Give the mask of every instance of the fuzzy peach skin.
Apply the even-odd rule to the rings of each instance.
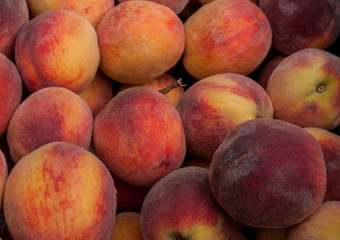
[[[180,14],[187,5],[189,2],[189,0],[148,0],[146,1],[151,1],[168,7],[174,11],[176,15]],[[120,3],[128,1],[132,1],[130,0],[117,0],[119,4]]]
[[[203,5],[204,5],[211,2],[216,1],[214,0],[197,0]],[[252,2],[256,4],[258,3],[258,0],[249,0]]]
[[[26,1],[24,0],[1,0],[0,3],[0,52],[6,56],[12,59],[14,55],[14,48],[17,35],[21,27],[29,21],[29,13]]]
[[[8,58],[4,54],[0,53],[0,137],[6,132],[10,120],[14,112],[20,103],[22,96],[22,82],[21,77],[14,63]]]
[[[143,236],[145,240],[160,240],[193,239],[207,239],[222,240],[229,239],[232,231],[230,218],[216,202],[211,192],[209,184],[209,172],[207,169],[198,167],[183,167],[172,172],[167,175],[154,184],[147,195],[144,201],[141,212],[141,227]]]
[[[127,84],[142,84],[162,75],[174,66],[180,59],[183,53],[185,44],[185,36],[183,23],[177,15],[169,8],[163,5],[150,1],[126,1],[114,7],[102,20],[97,29],[101,57],[100,64],[100,69],[111,78],[119,82]]]
[[[91,110],[84,100],[80,96],[65,88],[55,87],[47,87],[33,93],[22,102],[17,108],[12,117],[8,127],[7,136],[7,140],[13,162],[17,162],[25,155],[45,144],[56,141],[66,141],[80,146],[89,149],[91,143],[92,135],[93,118]]]
[[[6,182],[4,198],[4,212],[7,226],[14,239],[57,239],[109,239],[115,223],[116,205],[116,191],[113,180],[109,172],[102,162],[94,155],[82,147],[67,142],[52,142],[41,147],[27,155],[19,162],[15,166],[10,173]]]
[[[271,28],[266,17],[260,9],[254,4],[247,0],[241,0],[237,1],[231,0],[216,0],[208,4],[202,6],[187,19],[184,24],[185,28],[186,44],[183,59],[183,64],[186,70],[195,78],[200,79],[219,73],[229,72],[247,75],[254,71],[262,62],[268,53],[271,46]]]
[[[176,83],[177,80],[172,76],[168,74],[164,74],[144,84],[135,85],[127,84],[122,84],[119,90],[120,91],[132,87],[136,87],[136,86],[140,87],[144,87],[156,90],[156,91],[160,91]],[[184,91],[184,87],[180,85],[170,90],[169,92],[165,93],[165,95],[170,101],[174,106],[176,106],[181,96],[183,95]]]
[[[121,212],[128,211],[140,212],[141,210],[144,199],[150,188],[151,187],[145,187],[132,185],[123,180],[122,180],[117,177],[113,175],[112,174],[115,184],[115,186],[117,190],[117,210]]]
[[[327,201],[322,203],[318,210],[314,213],[308,218],[302,222],[293,227],[289,232],[288,236],[285,240],[316,240],[335,239],[333,240],[339,239],[340,233],[340,201]]]
[[[100,55],[96,31],[89,21],[84,17],[70,10],[50,10],[39,15],[31,20],[21,28],[16,41],[15,50],[15,59],[19,71],[25,85],[30,92],[33,92],[44,87],[53,86],[64,87],[78,93],[85,89],[96,74],[99,64]]]
[[[340,136],[336,134],[326,130],[319,128],[313,127],[309,127],[304,129],[317,139],[321,146],[325,160],[327,176],[327,188],[325,196],[323,201],[340,201],[340,177],[339,179],[340,171]]]
[[[98,70],[94,78],[91,82],[83,91],[78,94],[84,99],[91,109],[93,116],[96,116],[106,105],[113,97],[114,95],[114,89],[113,85],[112,80],[99,70]]]
[[[186,148],[184,132],[180,117],[176,109],[164,95],[151,89],[139,87],[134,87],[123,90],[114,97],[95,118],[93,132],[93,145],[96,153],[109,169],[112,174],[132,185],[148,187],[161,178],[170,172],[178,168],[182,165],[186,152]]]
[[[89,20],[92,25],[96,28],[104,16],[108,12],[113,8],[115,4],[115,0],[84,0],[80,1],[76,0],[27,0],[28,7],[32,16],[35,17],[40,14],[47,11],[57,9],[71,10],[79,14]]]
[[[3,199],[5,186],[8,176],[8,167],[6,158],[2,150],[0,148],[0,212],[3,212]]]
[[[321,204],[325,195],[327,182],[325,162],[320,144],[314,137],[302,128],[281,120],[266,118],[253,119],[240,124],[231,130],[214,154],[209,171],[212,192],[217,201],[232,218],[245,225],[257,228],[284,228],[301,222],[313,213]]]
[[[214,152],[231,129],[242,122],[255,118],[273,118],[273,107],[269,97],[263,88],[256,82],[250,78],[240,74],[230,73],[223,73],[214,75],[198,81],[186,90],[180,99],[176,107],[180,115],[184,127],[187,147],[187,151],[192,154],[202,158],[211,159]]]
[[[261,8],[266,15],[272,27],[273,46],[284,54],[288,55],[306,48],[314,48],[325,49],[331,45],[336,40],[340,33],[340,2],[337,0],[307,0],[303,1],[297,0],[279,0],[275,1],[267,0],[259,0],[258,6]]]
[[[121,212],[116,215],[115,224],[110,240],[144,240],[142,234],[141,230],[140,217],[140,213],[131,211],[124,211],[122,212]]]
[[[274,109],[274,114],[275,118],[282,120],[304,127],[318,127],[330,130],[335,128],[340,125],[340,57],[323,50],[313,48],[309,48],[297,52],[285,58],[275,69],[268,80],[266,90],[271,99]]]

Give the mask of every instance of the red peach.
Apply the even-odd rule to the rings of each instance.
[[[214,152],[221,143],[226,135],[232,128],[241,123],[250,119],[257,118],[273,118],[273,107],[269,97],[263,88],[251,78],[239,74],[231,73],[223,73],[214,75],[198,81],[189,87],[184,93],[180,99],[176,107],[180,115],[185,132],[187,151],[195,156],[204,158],[211,159]]]
[[[21,27],[29,21],[29,12],[26,0],[1,0],[0,3],[0,52],[6,56],[11,59],[14,55],[14,48],[17,35]]]
[[[13,162],[18,162],[24,156],[43,145],[55,141],[63,141],[73,143],[82,147],[89,149],[91,143],[92,135],[93,116],[91,110],[84,100],[80,96],[65,88],[55,87],[46,87],[35,92],[28,96],[16,109],[9,123],[7,134],[7,140]]]
[[[327,176],[327,187],[325,196],[323,201],[340,201],[340,177],[339,179],[340,173],[340,136],[336,134],[326,130],[319,128],[309,127],[304,129],[315,137],[318,141],[321,146],[325,160]]]
[[[141,212],[141,228],[144,239],[153,240],[178,239],[207,239],[222,240],[229,239],[232,231],[230,218],[216,202],[211,192],[209,184],[209,170],[199,167],[183,167],[172,172],[162,178],[153,185],[147,195],[144,201]]]
[[[146,1],[151,1],[168,7],[174,11],[175,13],[176,14],[180,14],[187,5],[189,2],[189,0],[148,0]],[[128,1],[132,1],[130,0],[117,0],[119,4],[120,3]]]
[[[186,153],[186,149],[184,132],[180,117],[176,109],[164,95],[151,89],[139,87],[132,87],[124,90],[115,95],[102,111],[98,113],[94,120],[93,141],[95,152],[110,170],[112,174],[132,185],[139,186],[150,186],[159,179],[182,165]]]
[[[321,204],[325,195],[327,182],[325,162],[320,144],[314,137],[301,127],[280,120],[267,118],[261,118],[247,121],[238,125],[231,130],[214,154],[210,167],[210,183],[213,195],[226,212],[234,219],[247,226],[258,228],[282,228],[297,224],[311,215]]]
[[[97,32],[101,56],[100,69],[112,79],[124,84],[142,84],[160,76],[177,64],[183,54],[185,43],[185,36],[183,23],[177,15],[169,8],[163,5],[150,1],[126,1],[115,6],[103,19],[97,28]]]
[[[266,17],[259,7],[253,3],[247,0],[241,0],[237,1],[231,0],[216,0],[208,4],[202,6],[185,21],[186,44],[183,57],[183,65],[188,72],[197,79],[201,79],[215,74],[229,72],[248,75],[252,72],[262,63],[269,51],[271,46],[271,28]]]
[[[21,77],[14,63],[1,53],[0,54],[0,137],[7,131],[8,125],[11,118],[14,112],[20,103],[22,96],[22,82]]]
[[[116,191],[113,180],[109,172],[102,162],[94,155],[80,146],[64,142],[54,142],[42,146],[24,157],[21,161],[16,164],[10,173],[6,182],[4,198],[4,214],[9,231],[14,239],[47,239],[51,240],[70,239],[74,240],[87,239],[109,239],[115,223],[116,205]]]
[[[43,13],[32,19],[22,27],[17,37],[15,48],[15,60],[23,81],[28,90],[32,92],[47,86],[53,86],[64,87],[78,93],[87,87],[95,75],[99,65],[100,54],[96,32],[94,28],[86,18],[70,10],[51,10]]]
[[[273,46],[284,54],[288,55],[306,48],[314,48],[325,49],[331,45],[340,34],[340,2],[337,0],[306,0],[302,1],[298,0],[278,0],[274,1],[268,0],[259,0],[259,6],[267,16],[272,28]]]

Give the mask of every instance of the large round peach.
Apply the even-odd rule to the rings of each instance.
[[[35,17],[40,14],[47,11],[57,9],[71,10],[79,14],[89,20],[94,27],[96,28],[106,13],[110,11],[114,7],[115,1],[113,0],[84,0],[80,1],[76,0],[27,0],[28,7],[32,16]]]
[[[272,42],[273,46],[284,54],[288,55],[306,48],[314,48],[325,49],[333,43],[340,34],[340,2],[337,0],[308,0],[304,1],[296,0],[279,0],[275,1],[267,0],[259,0],[259,6],[266,15],[271,25],[273,38]]]
[[[268,80],[266,90],[271,99],[274,109],[274,114],[275,118],[282,120],[304,127],[318,127],[330,130],[335,128],[340,125],[340,57],[323,50],[313,48],[309,48],[297,52],[287,57],[279,63],[272,73]]]
[[[186,153],[186,149],[184,132],[180,117],[176,109],[164,95],[151,89],[139,87],[132,87],[124,90],[115,95],[102,111],[97,114],[94,121],[93,142],[95,152],[110,170],[112,174],[132,185],[141,186],[150,186],[159,179],[182,165]]]
[[[31,20],[22,27],[17,37],[15,48],[15,60],[19,71],[25,85],[30,92],[49,86],[53,86],[64,87],[78,93],[82,91],[91,82],[97,71],[99,64],[100,55],[97,36],[94,28],[86,18],[70,10],[50,10],[39,15]]]
[[[285,240],[312,240],[339,239],[340,233],[340,217],[339,219],[340,211],[340,201],[327,201],[322,203],[320,207],[308,218],[302,222],[294,226],[289,232],[288,236]]]
[[[9,123],[7,134],[7,139],[11,155],[13,161],[17,162],[25,155],[45,144],[56,141],[63,141],[72,143],[80,146],[89,149],[91,143],[92,135],[93,116],[91,110],[84,100],[80,96],[65,88],[55,87],[46,87],[35,92],[28,96],[16,109]]]
[[[19,162],[15,166],[10,173],[6,182],[4,198],[4,212],[7,226],[14,239],[47,239],[51,240],[70,239],[76,240],[85,239],[109,239],[115,223],[116,203],[116,191],[113,180],[109,172],[102,162],[94,155],[80,146],[64,142],[54,142],[45,145],[27,155]]]
[[[96,74],[91,82],[83,91],[78,94],[84,99],[91,109],[93,116],[96,116],[98,112],[102,110],[111,99],[113,98],[114,94],[114,89],[112,80],[99,70],[98,70]]]
[[[189,2],[189,0],[148,0],[146,1],[151,1],[156,3],[161,4],[168,7],[174,11],[176,15],[177,14],[180,14],[187,5]],[[128,1],[132,1],[130,0],[118,0],[119,4],[120,3]]]
[[[100,69],[111,78],[119,82],[129,84],[142,84],[162,75],[174,66],[180,59],[183,53],[185,44],[185,36],[183,23],[177,15],[169,8],[163,5],[150,1],[126,1],[114,7],[102,20],[97,29],[99,43],[101,56]]]
[[[0,3],[0,52],[11,59],[14,55],[14,48],[17,35],[21,27],[29,21],[29,11],[25,0],[1,0]]]
[[[247,120],[264,117],[273,118],[273,108],[269,97],[263,88],[256,82],[250,78],[240,74],[230,73],[223,73],[214,75],[198,81],[186,90],[180,99],[176,107],[181,117],[182,123],[184,127],[187,147],[187,151],[199,157],[211,159],[214,152],[221,143],[226,135],[235,126]]]
[[[327,176],[327,187],[325,196],[323,201],[340,201],[340,177],[339,179],[340,171],[340,136],[336,134],[326,130],[319,128],[309,127],[304,129],[317,139],[321,146],[325,160]]]
[[[137,87],[135,86],[149,88],[158,91],[160,91],[168,89],[164,94],[170,101],[174,106],[176,106],[180,98],[183,94],[184,93],[184,89],[182,85],[178,84],[176,79],[172,76],[168,74],[164,74],[144,84],[135,85],[127,84],[122,84],[119,90],[120,91],[121,91],[130,87]],[[175,87],[174,86],[174,85],[179,85]]]
[[[0,136],[2,136],[7,130],[8,125],[11,118],[14,112],[20,103],[22,96],[22,82],[21,77],[14,63],[4,55],[5,54],[0,53]]]
[[[178,239],[207,239],[222,240],[229,239],[232,231],[230,218],[216,202],[211,192],[209,184],[209,170],[199,167],[183,167],[168,174],[153,185],[147,195],[144,201],[141,212],[141,228],[144,239],[153,240]]]
[[[231,130],[214,154],[210,167],[210,183],[212,191],[216,199],[226,212],[235,220],[245,225],[260,228],[284,228],[299,223],[311,215],[321,204],[325,195],[327,182],[325,163],[321,147],[317,140],[301,127],[276,119],[263,118],[259,119],[253,119],[240,124]]]
[[[270,49],[271,45],[271,28],[267,19],[263,12],[253,3],[247,0],[233,1],[235,0],[216,0],[208,4],[202,6],[185,21],[186,44],[183,59],[183,63],[186,70],[197,79],[201,79],[215,74],[227,72],[238,73],[247,75],[254,71],[263,61]]]

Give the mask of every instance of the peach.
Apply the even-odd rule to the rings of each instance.
[[[235,73],[220,73],[200,80],[189,87],[184,93],[180,99],[176,107],[181,117],[182,123],[184,127],[187,147],[187,151],[195,156],[204,158],[211,159],[214,152],[221,143],[226,135],[232,128],[241,123],[250,119],[257,118],[273,118],[273,108],[269,97],[263,88],[251,78]]]
[[[174,11],[176,15],[180,14],[187,5],[189,2],[189,0],[148,0],[146,1],[151,1],[168,7]],[[130,0],[117,0],[119,4],[120,3],[128,1],[132,1]]]
[[[304,129],[315,137],[318,141],[321,146],[325,160],[327,176],[327,187],[325,196],[323,201],[340,201],[340,177],[339,179],[340,171],[340,136],[336,134],[326,130],[319,128],[309,127]]]
[[[321,204],[325,195],[327,182],[326,169],[321,146],[315,138],[301,127],[276,119],[262,118],[260,119],[253,119],[240,124],[232,129],[215,152],[209,169],[211,190],[214,196],[223,209],[234,219],[247,226],[258,228],[284,228],[299,223],[311,215]]]
[[[124,181],[113,175],[113,180],[114,178],[115,185],[117,192],[117,210],[121,212],[125,211],[129,211],[140,212],[146,195],[151,187],[134,186]]]
[[[24,157],[21,161],[16,164],[10,173],[6,182],[4,197],[4,213],[8,229],[14,239],[109,239],[114,227],[116,210],[116,191],[113,180],[109,172],[102,162],[94,155],[85,149],[75,144],[64,142],[53,142],[42,146]]]
[[[106,13],[110,11],[115,5],[115,0],[84,0],[80,1],[76,0],[27,0],[28,7],[32,16],[35,17],[40,14],[47,11],[52,10],[59,9],[70,10],[75,12],[84,17],[96,28]]]
[[[23,81],[29,91],[33,92],[44,87],[51,86],[64,87],[77,93],[81,92],[91,81],[95,75],[99,65],[100,55],[97,36],[94,28],[86,18],[70,10],[49,10],[32,19],[22,27],[18,34],[15,49],[15,60]]]
[[[231,225],[231,219],[216,202],[211,192],[209,184],[209,171],[205,168],[191,166],[193,167],[184,167],[176,170],[163,177],[152,186],[144,201],[140,215],[141,217],[141,228],[144,239],[153,240],[178,239],[207,239],[222,240],[229,239],[232,230]]]
[[[258,5],[266,15],[272,27],[273,46],[281,52],[288,55],[306,48],[314,48],[325,49],[331,45],[340,34],[340,4],[338,0],[309,0],[305,1],[295,0],[280,0],[276,1],[266,0],[260,0]]]
[[[0,53],[0,137],[7,131],[8,125],[11,118],[14,112],[20,103],[22,96],[22,82],[21,77],[14,63],[4,55],[5,54]]]
[[[102,110],[111,99],[113,98],[114,94],[114,87],[112,81],[112,80],[99,70],[98,70],[92,81],[90,83],[83,91],[78,94],[84,99],[91,109],[93,116],[96,116],[98,112]]]
[[[3,208],[3,200],[5,185],[7,180],[8,174],[8,170],[6,158],[2,150],[0,148],[0,211],[2,214]]]
[[[151,89],[139,87],[132,87],[124,90],[115,95],[102,111],[98,113],[94,120],[93,137],[93,141],[94,149],[99,158],[103,161],[110,170],[112,174],[132,185],[139,186],[150,186],[159,179],[182,165],[186,152],[186,148],[184,132],[180,117],[176,109],[164,95]]]
[[[1,0],[0,3],[0,52],[6,56],[11,59],[14,55],[14,48],[17,35],[21,27],[26,24],[29,20],[29,12],[26,0]]]
[[[172,86],[173,85],[177,85],[177,80],[172,76],[168,74],[164,74],[144,84],[134,85],[128,84],[124,84],[120,87],[119,91],[121,91],[130,87],[136,87],[136,86],[140,87],[144,87],[156,90],[156,91],[160,91]],[[170,101],[174,106],[176,106],[178,102],[180,97],[182,96],[184,92],[184,87],[180,84],[166,93],[164,93],[165,95]]]
[[[214,0],[199,0],[199,2],[203,5],[204,5],[211,2],[216,1]],[[258,3],[258,0],[249,0],[252,2],[256,4]]]
[[[110,240],[143,240],[142,232],[141,231],[140,214],[136,212],[130,211],[125,211],[117,214],[115,220],[115,224]]]
[[[259,84],[265,89],[266,89],[268,80],[270,76],[279,63],[283,60],[286,56],[282,54],[278,54],[268,60],[260,70],[258,80]]]
[[[318,127],[330,130],[335,128],[340,125],[340,57],[323,50],[312,48],[307,48],[288,56],[278,64],[268,80],[266,90],[271,99],[274,109],[274,114],[275,118],[282,120],[304,127]]]
[[[259,7],[247,0],[233,1],[235,0],[216,0],[208,4],[203,5],[186,20],[184,24],[185,28],[186,44],[183,57],[183,64],[186,70],[195,78],[200,79],[220,73],[229,72],[248,75],[252,72],[262,63],[270,49],[271,45],[271,28],[266,17]]]
[[[150,1],[126,1],[115,6],[103,19],[97,28],[97,32],[101,56],[100,65],[100,69],[111,78],[121,83],[130,84],[142,84],[160,76],[176,65],[184,52],[185,40],[184,26],[179,17],[169,8],[163,5]]]
[[[47,143],[58,141],[63,141],[72,143],[80,146],[89,149],[91,143],[92,135],[93,116],[91,110],[84,100],[80,96],[65,88],[57,87],[47,87],[33,93],[24,100],[16,109],[9,123],[7,134],[7,139],[11,156],[13,161],[17,162],[23,157],[32,151]]]
[[[339,217],[340,213],[340,201],[326,201],[321,204],[320,208],[315,212],[308,218],[302,222],[293,227],[289,232],[288,236],[285,240],[307,240],[314,239],[312,240],[338,239],[340,235],[340,221]]]

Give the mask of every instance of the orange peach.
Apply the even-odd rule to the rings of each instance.
[[[0,3],[0,52],[6,56],[11,59],[14,55],[14,48],[17,35],[21,27],[29,21],[29,12],[26,0],[1,0]]]
[[[241,0],[237,1],[231,0],[216,0],[208,4],[202,6],[185,21],[186,44],[183,59],[183,65],[188,72],[197,79],[201,79],[215,74],[227,72],[237,73],[247,75],[254,71],[262,62],[265,58],[271,47],[271,28],[266,17],[259,7],[253,3],[247,0]]]
[[[290,123],[275,119],[263,118],[249,120],[233,128],[215,152],[213,156],[209,171],[210,175],[210,183],[213,195],[222,208],[235,220],[247,226],[258,228],[283,228],[299,223],[315,212],[323,201],[326,191],[327,179],[325,163],[321,147],[317,140],[303,128]]]
[[[181,117],[182,123],[184,127],[187,147],[187,151],[195,156],[204,158],[211,159],[214,152],[231,129],[242,122],[255,118],[273,118],[273,107],[269,97],[263,88],[256,82],[252,79],[243,75],[234,73],[220,73],[200,80],[189,87],[184,93],[180,99],[176,107]]]
[[[307,0],[303,1],[297,0],[279,0],[275,1],[267,0],[259,0],[259,6],[267,16],[272,28],[273,46],[284,54],[289,55],[306,48],[314,48],[325,49],[331,45],[340,34],[340,2],[337,0]]]
[[[141,233],[140,215],[139,213],[131,211],[125,211],[117,214],[115,220],[115,224],[110,240],[143,240],[142,231]]]
[[[114,89],[113,85],[112,80],[99,70],[98,70],[94,78],[88,86],[81,92],[79,94],[87,103],[91,109],[93,116],[96,116],[98,112],[104,108],[109,101],[113,98],[114,94]]]
[[[160,76],[177,64],[183,54],[185,43],[185,36],[183,23],[177,15],[169,8],[163,5],[150,1],[126,1],[115,6],[102,20],[97,29],[101,57],[100,68],[104,73],[114,80],[122,83],[131,84],[142,84]]]
[[[96,28],[106,13],[110,11],[115,5],[115,0],[84,0],[80,1],[76,0],[27,0],[28,7],[32,16],[35,17],[40,14],[47,11],[57,9],[71,10],[79,14],[89,20],[94,27]]]
[[[340,125],[340,57],[321,49],[309,48],[294,53],[288,56],[278,64],[268,79],[266,90],[271,99],[274,109],[274,117],[303,127],[318,127],[330,130],[335,128]]]
[[[13,115],[9,124],[7,134],[7,139],[12,159],[16,163],[24,156],[43,145],[50,142],[57,141],[64,141],[76,144],[87,149],[89,149],[91,143],[92,133],[93,118],[91,110],[84,100],[80,96],[65,88],[55,87],[47,87],[34,92],[29,96],[18,106]]]
[[[54,142],[42,146],[24,157],[21,161],[16,164],[10,173],[6,182],[4,198],[4,213],[8,229],[14,239],[47,239],[51,240],[70,239],[109,239],[114,227],[116,210],[116,191],[113,180],[109,172],[102,162],[94,155],[82,147],[67,142]]]
[[[189,2],[189,0],[148,0],[146,1],[151,1],[168,7],[174,11],[176,15],[177,14],[180,14],[187,5]],[[126,2],[127,1],[132,1],[130,0],[118,0],[118,3]]]
[[[22,96],[22,82],[21,77],[14,63],[4,55],[5,54],[0,53],[0,138],[7,130],[8,124],[14,112],[20,103]]]
[[[323,201],[334,201],[332,200],[340,201],[340,177],[339,179],[340,173],[340,136],[336,134],[326,130],[319,128],[313,127],[309,127],[304,129],[315,137],[318,141],[321,146],[325,160],[327,176],[327,188],[325,196]]]
[[[22,27],[18,35],[15,47],[15,60],[19,71],[25,85],[30,92],[49,86],[53,86],[64,87],[78,93],[85,89],[95,75],[99,65],[100,54],[96,32],[94,28],[86,18],[70,10],[49,10],[32,19]]]
[[[0,213],[4,212],[3,211],[3,200],[5,185],[7,180],[8,174],[8,170],[6,158],[2,150],[0,148]]]
[[[130,87],[137,87],[135,86],[149,88],[158,91],[162,90],[172,85],[176,84],[177,80],[172,76],[168,74],[164,74],[144,84],[136,85],[127,84],[123,84],[120,88],[119,91],[121,91]],[[184,89],[182,85],[178,85],[178,86],[170,90],[169,92],[165,93],[165,95],[170,101],[174,106],[176,106],[178,102],[180,97],[184,94]]]
[[[184,167],[176,170],[163,177],[152,186],[144,201],[140,215],[141,217],[141,228],[144,239],[153,240],[178,239],[205,239],[222,240],[229,239],[232,231],[230,218],[216,202],[211,192],[209,184],[209,171],[204,168],[191,166],[193,167]]]
[[[115,95],[102,111],[97,114],[94,121],[93,138],[94,149],[99,158],[106,164],[112,174],[132,185],[139,186],[150,186],[155,182],[170,172],[178,168],[182,165],[186,152],[185,138],[183,128],[180,117],[176,109],[164,95],[151,89],[139,87],[132,87],[124,90]]]
[[[335,239],[333,240],[339,239],[340,233],[340,201],[327,201],[322,203],[320,207],[308,218],[302,222],[293,227],[289,232],[288,236],[285,240],[316,240]]]

